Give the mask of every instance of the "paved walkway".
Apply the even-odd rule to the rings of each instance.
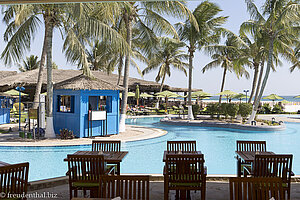
[[[134,126],[126,125],[126,131],[117,135],[112,135],[108,137],[104,137],[84,138],[76,138],[71,140],[51,139],[40,139],[42,140],[24,139],[19,137],[18,128],[18,124],[7,124],[5,125],[0,125],[0,130],[7,130],[11,127],[14,132],[4,133],[0,133],[0,146],[57,146],[80,145],[86,145],[91,144],[93,139],[102,140],[121,140],[122,142],[142,140],[158,137],[165,135],[168,132],[163,130],[154,128],[147,128],[138,126]]]
[[[207,182],[206,191],[206,200],[228,200],[229,198],[229,186],[228,182]],[[63,185],[62,185],[50,188],[41,189],[41,190],[30,191],[27,193],[34,194],[38,194],[42,195],[43,194],[56,195],[57,199],[61,200],[65,200],[69,199],[69,189],[67,184]],[[163,200],[164,191],[163,190],[163,182],[151,182],[150,185],[150,200]],[[300,183],[294,183],[292,184],[291,193],[291,199],[294,200],[300,199]],[[192,190],[191,195],[191,199],[194,200],[200,200],[200,192],[195,193]],[[175,194],[172,190],[172,192],[170,192],[169,199],[175,199]],[[48,198],[32,198],[37,200],[46,199],[50,199]]]

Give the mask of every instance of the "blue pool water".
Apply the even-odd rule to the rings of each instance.
[[[159,123],[159,118],[144,118],[140,119],[128,119],[127,124],[144,126],[164,129],[168,131],[167,135],[157,138],[140,141],[122,143],[122,150],[127,150],[129,153],[121,164],[121,173],[162,173],[163,165],[162,159],[164,150],[166,149],[166,140],[197,140],[197,149],[204,153],[209,174],[236,174],[236,163],[235,157],[236,140],[266,140],[268,150],[278,153],[290,153],[294,154],[293,169],[296,175],[300,173],[300,150],[299,146],[300,136],[300,124],[292,123],[286,123],[287,128],[285,131],[273,132],[253,132],[215,128],[199,127],[193,127],[181,126],[181,127],[165,125]],[[61,176],[64,176],[67,169],[67,165],[63,160],[67,154],[73,153],[79,150],[91,150],[91,145],[83,145],[81,146],[53,147],[0,147],[0,160],[9,163],[30,162],[30,169],[29,178],[31,181]]]

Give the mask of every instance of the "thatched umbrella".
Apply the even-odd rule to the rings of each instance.
[[[166,90],[165,91],[157,93],[154,94],[158,97],[164,97],[166,101],[166,105],[167,107],[168,98],[173,98],[182,97],[182,96],[173,92]]]
[[[224,90],[226,91],[221,92],[215,95],[217,95],[224,96],[222,95],[226,96],[227,100],[227,104],[228,102],[228,100],[231,96],[236,95],[237,95],[237,93],[229,90]]]
[[[140,94],[140,97],[143,98],[150,98],[155,96],[152,95],[147,93],[144,93]]]
[[[242,94],[244,93],[240,93],[236,95],[234,95],[233,94],[232,99],[239,99],[240,101],[241,104],[241,100],[246,98],[246,95]]]
[[[12,96],[19,96],[19,91],[13,89],[5,92],[4,93],[4,94]],[[21,96],[28,96],[28,94],[26,94],[22,92],[21,91]]]
[[[293,98],[300,98],[300,95],[296,96]]]
[[[262,98],[264,99],[268,99],[273,101],[273,105],[275,105],[275,100],[280,100],[285,98],[279,96],[275,94],[270,94],[272,95],[269,95],[265,97]]]

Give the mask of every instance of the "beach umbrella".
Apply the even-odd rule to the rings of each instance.
[[[275,94],[271,94],[271,95],[264,97],[262,98],[264,99],[274,100],[272,101],[276,100],[280,100],[285,98],[279,96]]]
[[[199,104],[199,100],[202,99],[200,100],[204,99],[208,99],[206,98],[210,99],[207,97],[211,97],[212,95],[208,93],[201,91],[195,91],[197,92],[193,92],[191,95],[192,98],[197,99],[197,104]],[[188,95],[185,96],[188,97]]]
[[[296,96],[293,98],[300,98],[300,95]]]
[[[228,103],[228,99],[230,98],[230,100],[233,95],[237,95],[238,93],[228,90],[225,90],[225,91],[215,94],[218,95],[226,96],[227,100],[227,104]]]
[[[131,92],[128,92],[128,97],[135,97],[135,93]],[[119,97],[122,98],[122,93],[121,94],[120,92]]]
[[[240,93],[235,95],[234,96],[233,94],[232,99],[239,99],[240,101],[241,104],[241,100],[246,98],[246,95],[242,94],[244,93]]]
[[[292,102],[285,100],[284,100],[280,102],[282,103],[280,104],[288,104]]]
[[[140,96],[142,98],[148,98],[155,97],[153,95],[146,93],[141,93]]]
[[[272,94],[270,95],[262,98],[264,99],[268,99],[273,101],[273,107],[274,105],[274,101],[276,100],[280,100],[285,98],[279,96],[275,94]]]
[[[154,94],[158,97],[164,97],[166,100],[166,105],[168,101],[167,99],[169,98],[173,98],[182,97],[182,96],[173,92],[166,90],[165,91],[157,93]]]
[[[19,96],[19,91],[12,89],[3,93],[11,96]],[[28,94],[26,94],[22,92],[21,91],[21,96],[28,96]]]
[[[139,105],[139,101],[140,95],[139,85],[136,85],[136,89],[135,96],[137,104],[137,107]]]

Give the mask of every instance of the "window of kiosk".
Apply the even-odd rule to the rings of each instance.
[[[57,108],[58,112],[70,113],[74,113],[74,96],[66,95],[59,95],[58,98],[58,106]]]
[[[89,110],[103,111],[107,111],[107,113],[111,113],[112,111],[112,97],[110,96],[90,96],[89,99]]]

